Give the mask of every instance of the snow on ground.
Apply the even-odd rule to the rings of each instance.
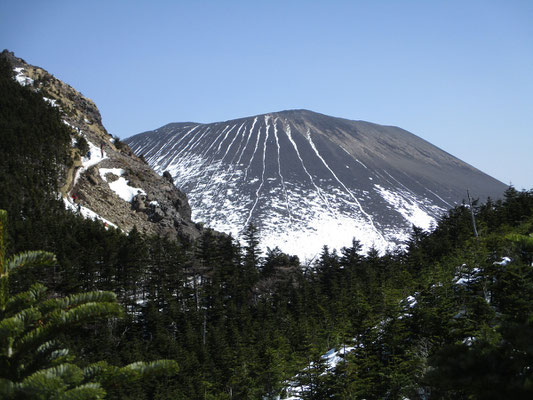
[[[464,344],[468,346],[472,346],[473,343],[477,341],[477,338],[473,336],[470,336],[466,338],[461,342]]]
[[[108,158],[105,151],[88,140],[89,150],[86,154],[82,156],[82,166],[77,170],[73,185],[74,187],[80,175],[92,166],[97,164],[103,160]],[[117,228],[117,226],[94,212],[88,208],[78,204],[73,203],[69,194],[68,196],[63,198],[66,208],[74,212],[78,212],[87,219],[100,220],[108,226],[112,226]],[[120,197],[129,202],[139,192],[144,193],[143,189],[128,187],[127,182],[124,178],[120,177],[118,181],[109,183],[110,187]],[[33,85],[34,80],[24,74],[24,68],[19,67],[13,69],[16,74],[15,79],[20,85],[24,86]],[[58,107],[57,100],[43,97],[45,101],[54,107]],[[78,128],[74,127],[64,119],[63,123],[72,128],[75,128],[79,134],[84,135]],[[75,145],[74,139],[72,144]],[[85,122],[89,122],[86,118]],[[106,180],[104,176],[101,177]]]
[[[97,164],[108,157],[105,152],[87,140],[90,151],[84,156],[82,156],[82,166],[77,170],[72,187],[74,187],[81,174],[92,166]],[[107,220],[88,208],[79,204],[75,204],[72,199],[69,193],[63,200],[66,208],[74,212],[79,212],[84,218],[95,220],[100,220],[108,226],[118,228],[116,225]],[[67,121],[63,120],[65,124],[72,127]],[[80,132],[78,128],[78,133],[83,134]]]
[[[345,179],[315,144],[311,131],[307,131],[306,151],[295,141],[289,125],[283,124],[284,130],[268,117],[261,123],[256,117],[251,127],[227,126],[216,135],[208,127],[197,125],[159,145],[150,139],[149,144],[133,145],[134,152],[144,152],[148,162],[160,175],[165,171],[171,174],[177,187],[187,193],[192,210],[192,218],[218,231],[225,232],[240,240],[248,222],[253,221],[258,227],[262,251],[278,246],[285,253],[297,255],[301,261],[314,260],[325,244],[332,250],[351,246],[354,237],[360,241],[363,253],[374,247],[381,253],[394,248],[409,239],[413,224],[429,231],[436,223],[436,217],[446,210],[422,195],[416,194],[389,174],[389,178],[383,178],[375,171],[355,159],[372,177],[362,185]],[[289,142],[290,154],[299,165],[298,172],[289,170],[280,154],[280,134]],[[389,224],[386,219],[366,211],[375,207],[394,217]],[[353,157],[348,150],[343,148],[344,152]],[[255,129],[256,122],[262,126]],[[373,186],[378,181],[384,184]]]
[[[124,170],[116,168],[101,168],[99,171],[102,179],[107,182],[110,188],[121,198],[127,202],[131,202],[134,196],[138,194],[142,194],[146,195],[146,193],[143,189],[139,188],[135,188],[128,185],[129,181],[122,177]],[[116,180],[111,182],[110,183],[106,176],[109,172],[120,177]]]
[[[43,96],[43,99],[52,106],[55,107],[59,107],[58,103],[57,105],[57,100],[55,99],[53,99],[46,97]]]
[[[331,372],[336,368],[338,364],[344,360],[346,354],[347,354],[356,348],[353,346],[343,346],[337,349],[338,348],[333,348],[320,357],[325,363],[325,370],[324,374]],[[288,387],[286,391],[287,393],[286,397],[280,398],[283,400],[302,400],[301,394],[308,389],[306,386],[298,386],[296,382],[292,381],[287,383]],[[312,368],[313,364],[312,362],[311,365],[305,369]]]
[[[417,302],[416,298],[413,296],[408,296],[405,300],[406,304],[408,308],[412,308],[416,306]]]
[[[80,175],[90,167],[97,164],[107,157],[105,152],[87,140],[90,150],[85,156],[82,156],[82,167],[79,168],[74,179],[73,186],[77,183],[76,182]],[[79,204],[74,204],[69,194],[69,196],[62,198],[66,208],[74,212],[79,212],[84,218],[101,221],[107,225],[117,228],[117,226],[94,212],[88,208]],[[24,74],[24,68],[20,67],[13,69],[16,74],[15,79],[20,85],[24,86],[33,85],[34,80]],[[58,107],[57,100],[43,97],[45,101],[54,107]],[[63,123],[76,130],[80,134],[84,135],[80,130],[70,125],[67,121],[63,120]],[[75,145],[74,140],[71,144]]]
[[[330,187],[326,186],[318,192],[312,188],[304,188],[287,180],[281,185],[269,185],[268,194],[262,198],[257,207],[263,209],[268,206],[270,210],[268,217],[263,218],[260,230],[260,240],[262,249],[278,247],[288,254],[297,254],[302,261],[314,259],[326,244],[331,249],[351,246],[353,237],[358,237],[365,252],[374,247],[382,253],[395,244],[386,239],[375,226],[369,223],[368,217],[361,212],[360,205],[339,185]],[[245,168],[237,166],[226,166],[219,162],[211,162],[197,155],[188,155],[181,158],[178,163],[165,166],[165,170],[174,177],[176,186],[182,188],[191,181],[203,182],[187,190],[194,220],[207,222],[208,226],[218,231],[229,233],[240,239],[250,213],[249,207],[257,201],[257,188],[251,189],[249,194],[238,189],[245,177]],[[246,186],[250,187],[261,182],[256,178],[250,178]],[[343,210],[334,211],[328,208],[328,204],[339,204]],[[402,232],[400,228],[397,232],[387,232],[387,236],[395,237]],[[273,180],[284,179],[276,169]],[[162,173],[163,169],[156,166],[156,172]],[[291,211],[298,210],[297,214]]]
[[[504,266],[508,265],[512,260],[508,257],[504,257],[498,262],[494,262],[493,265],[497,265]]]
[[[16,68],[14,68],[14,71],[18,74],[15,76],[15,80],[21,85],[24,86],[33,85],[34,81],[34,80],[30,78],[23,73],[24,68],[20,67]]]
[[[117,226],[104,218],[97,214],[93,211],[86,207],[79,205],[79,211],[82,216],[87,219],[98,220],[107,225],[107,226],[111,226],[115,228],[119,228]],[[64,198],[63,199],[66,208],[74,212],[78,212],[78,204],[73,203],[70,199]]]
[[[85,170],[92,166],[97,164],[103,160],[108,158],[106,152],[102,150],[91,142],[87,140],[89,147],[89,151],[86,155],[82,157],[82,164]]]
[[[344,360],[344,356],[356,348],[354,346],[350,346],[344,347],[344,346],[337,350],[334,348],[330,349],[326,354],[324,354],[321,358],[326,361],[327,369],[334,369],[340,362]]]
[[[358,238],[365,252],[374,247],[383,253],[391,245],[384,240],[377,230],[364,219],[345,215],[333,215],[326,213],[316,213],[316,215],[310,216],[302,223],[293,223],[292,229],[283,219],[276,220],[276,215],[272,214],[271,228],[266,230],[270,233],[261,236],[261,245],[266,248],[279,246],[285,253],[303,256],[302,261],[317,258],[325,244],[331,250],[335,249],[339,250],[343,247],[351,247],[353,237]],[[277,225],[285,229],[276,230],[274,225]]]
[[[101,150],[91,142],[88,139],[87,141],[90,150],[88,152],[85,156],[82,156],[82,166],[77,170],[72,187],[74,187],[82,173],[92,166],[97,164],[103,160],[108,158],[105,151]],[[70,126],[66,121],[62,121],[66,124]]]
[[[74,129],[76,128],[72,126],[67,120],[63,119],[62,122],[63,123],[68,126]]]
[[[332,373],[337,366],[337,365],[344,360],[346,355],[357,348],[363,348],[363,345],[356,337],[350,346],[341,346],[337,348],[333,348],[321,356],[321,358],[325,363],[325,368],[323,374]],[[285,393],[286,393],[284,397],[278,397],[278,400],[302,400],[302,394],[309,388],[306,386],[299,386],[297,382],[300,375],[304,374],[308,369],[312,368],[314,364],[310,363],[311,364],[298,374],[290,381],[286,382]],[[419,292],[415,292],[412,296],[411,294],[399,302],[404,305],[404,310],[407,312],[398,316],[399,319],[411,316],[410,310],[417,306],[417,302],[416,297]],[[380,321],[374,328],[382,332],[386,324],[392,320],[391,318]]]
[[[429,230],[432,225],[436,224],[436,220],[432,217],[420,207],[420,202],[412,196],[408,196],[404,193],[394,192],[386,189],[378,184],[374,184],[374,188],[382,197],[386,201],[408,221],[412,224],[425,230]]]

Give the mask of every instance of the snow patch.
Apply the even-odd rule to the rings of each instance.
[[[106,225],[113,227],[117,229],[117,226],[88,208],[79,204],[75,204],[68,199],[63,197],[63,201],[65,205],[66,209],[70,210],[73,212],[77,212],[79,211],[82,216],[87,219],[95,220],[100,221]]]
[[[408,221],[412,224],[425,230],[430,230],[431,227],[436,225],[436,220],[420,207],[420,200],[415,199],[413,195],[405,193],[395,192],[386,189],[378,184],[374,184],[374,188],[381,196],[384,200],[388,203]],[[434,206],[433,206],[435,208],[439,208]]]
[[[91,142],[87,140],[89,146],[89,150],[86,155],[82,156],[82,165],[85,170],[107,158],[108,158],[106,152],[102,150]]]
[[[320,213],[306,220],[306,224],[293,223],[293,231],[289,230],[286,222],[279,221],[274,218],[267,222],[272,227],[268,235],[261,235],[261,246],[273,248],[277,246],[287,253],[292,254],[304,255],[305,259],[311,260],[317,257],[325,244],[331,250],[335,249],[339,250],[343,247],[351,247],[353,237],[358,238],[365,253],[373,247],[383,253],[391,246],[382,236],[365,218],[357,218],[347,215],[333,215],[324,213]],[[278,229],[274,230],[277,224]]]
[[[405,300],[406,304],[408,308],[412,308],[416,306],[417,302],[416,298],[413,296],[408,296]]]
[[[147,195],[143,189],[129,186],[129,181],[122,177],[125,171],[121,169],[115,168],[101,168],[99,171],[101,178],[108,183],[109,187],[121,198],[127,202],[131,202],[134,197],[139,194]],[[116,181],[109,182],[106,176],[109,172],[120,177]]]
[[[12,69],[18,74],[15,76],[15,80],[22,86],[29,86],[33,85],[34,82],[35,81],[24,74],[24,68],[20,67]]]
[[[105,151],[101,150],[88,140],[87,141],[89,148],[89,150],[85,156],[82,156],[82,166],[77,170],[72,187],[74,187],[82,173],[92,166],[97,164],[103,160],[107,158]],[[71,126],[67,121],[63,120],[66,125]],[[85,136],[78,128],[78,132],[85,137]]]
[[[53,99],[46,97],[43,96],[43,99],[52,106],[55,107],[59,107],[58,103],[57,105],[57,100],[55,99]]]
[[[493,265],[497,265],[504,266],[508,265],[512,260],[508,257],[504,257],[498,262],[494,262]]]

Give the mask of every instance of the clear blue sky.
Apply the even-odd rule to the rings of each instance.
[[[467,0],[453,1],[289,1],[111,1],[15,1],[1,0],[0,5],[0,48],[7,48],[28,62],[43,67],[96,102],[109,132],[122,138],[172,122],[213,122],[286,109],[304,108],[330,115],[403,127],[498,179],[519,188],[533,189],[533,1],[471,1]]]

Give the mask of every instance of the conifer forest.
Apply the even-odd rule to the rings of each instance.
[[[148,236],[134,229],[127,234],[66,210],[58,195],[58,183],[70,160],[70,132],[57,111],[33,91],[14,82],[9,66],[2,62],[0,81],[0,206],[0,275],[0,399],[289,399],[296,387],[300,399],[532,399],[533,391],[533,191],[517,191],[511,186],[500,200],[475,199],[471,207],[465,203],[450,210],[430,233],[415,227],[405,248],[381,254],[375,249],[363,254],[357,241],[337,252],[324,246],[317,258],[308,264],[275,248],[262,252],[256,227],[248,225],[242,245],[231,236],[205,229],[198,240]],[[333,349],[347,349],[333,368],[327,366],[322,355]]]

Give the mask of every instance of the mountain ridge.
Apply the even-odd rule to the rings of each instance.
[[[417,136],[401,128],[329,116],[307,110],[287,110],[208,124],[191,123],[166,125],[125,139],[135,153],[143,156],[158,173],[170,172],[178,186],[190,196],[194,218],[217,230],[229,232],[238,237],[249,222],[259,225],[265,247],[280,246],[282,250],[305,257],[313,257],[325,243],[339,249],[344,243],[327,240],[332,236],[354,237],[362,241],[367,250],[374,246],[382,250],[406,241],[413,223],[428,229],[442,213],[465,199],[467,188],[476,198],[500,197],[507,186]],[[294,242],[310,242],[307,256]]]
[[[135,228],[148,234],[157,234],[171,238],[179,235],[193,239],[200,235],[200,228],[190,219],[191,213],[187,197],[175,187],[169,179],[158,175],[141,159],[133,154],[129,148],[117,138],[110,135],[103,125],[100,113],[95,103],[72,87],[55,77],[44,69],[29,64],[9,51],[4,49],[0,57],[7,60],[15,74],[14,79],[23,86],[28,86],[43,97],[46,102],[59,111],[62,122],[71,129],[70,165],[66,167],[60,183],[58,197],[63,199],[66,207],[88,218],[99,220],[107,226],[112,226],[128,232]]]
[[[446,154],[452,158],[457,159],[455,156],[439,147],[407,130],[395,125],[385,125],[363,120],[357,120],[334,116],[332,116],[307,109],[288,109],[279,111],[259,114],[248,117],[242,117],[234,119],[212,122],[206,122],[208,123],[190,121],[186,122],[171,122],[153,130],[145,131],[131,136],[125,139],[125,141],[131,141],[137,136],[159,131],[164,128],[174,127],[185,127],[193,125],[205,125],[203,126],[230,123],[236,123],[255,118],[271,116],[272,117],[282,115],[294,115],[292,114],[303,115],[307,114],[315,116],[324,117],[329,119],[333,119],[347,123],[354,123],[381,128],[390,128],[396,130],[400,130],[404,134],[425,142],[439,151]],[[482,172],[481,170],[461,160],[460,161],[464,164],[477,171]]]

